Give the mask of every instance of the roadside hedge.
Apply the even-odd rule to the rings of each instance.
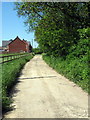
[[[80,86],[81,88],[89,93],[90,93],[89,78],[89,61],[90,51],[89,46],[90,42],[89,44],[90,36],[90,28],[83,28],[85,29],[80,29],[78,30],[80,39],[79,40],[76,45],[75,43],[69,50],[69,54],[66,56],[64,57],[60,56],[62,57],[57,57],[53,56],[53,55],[49,56],[46,54],[47,55],[43,55],[43,58],[46,62],[47,63],[57,71],[61,74],[65,76]]]

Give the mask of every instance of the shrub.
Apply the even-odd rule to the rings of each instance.
[[[89,77],[88,65],[86,61],[87,58],[83,57],[82,59],[74,58],[75,59],[71,59],[68,57],[65,61],[63,58],[55,57],[44,55],[43,54],[43,58],[46,62],[48,64],[58,72],[71,80],[77,84],[83,89],[89,93],[90,93],[89,88],[88,90],[89,86],[88,81],[89,83],[88,75]]]
[[[42,54],[43,52],[43,50],[39,48],[33,48],[33,52],[36,54]]]

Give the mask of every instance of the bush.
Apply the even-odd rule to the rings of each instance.
[[[43,52],[43,50],[39,48],[33,48],[33,50],[32,51],[36,54],[42,54]]]
[[[88,81],[89,83],[88,75],[89,77],[88,65],[86,61],[87,58],[84,57],[81,59],[76,58],[72,59],[67,58],[65,61],[64,59],[59,57],[55,57],[44,55],[43,54],[43,58],[46,62],[47,63],[58,72],[71,80],[77,84],[83,89],[89,93],[90,93],[88,88],[89,86]]]

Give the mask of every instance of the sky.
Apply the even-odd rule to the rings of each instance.
[[[16,10],[14,10],[15,6],[13,2],[2,2],[2,5],[1,4],[0,2],[1,7],[2,6],[2,10],[0,6],[0,12],[2,12],[2,15],[0,14],[1,15],[0,18],[1,19],[0,22],[0,27],[2,27],[2,32],[0,29],[0,33],[1,37],[0,35],[0,40],[9,40],[11,39],[13,40],[18,36],[21,40],[24,39],[31,42],[31,46],[32,44],[34,48],[38,46],[38,45],[34,40],[35,36],[34,38],[34,32],[30,32],[28,33],[27,31],[28,27],[26,27],[24,23],[25,19],[22,17],[18,17]],[[0,42],[0,47],[1,45],[1,41]],[[2,20],[1,18],[2,17]]]

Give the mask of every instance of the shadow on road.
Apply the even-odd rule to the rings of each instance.
[[[43,78],[47,78],[56,77],[58,76],[39,76],[41,77],[37,77],[25,78],[18,78],[21,79],[34,79]]]

